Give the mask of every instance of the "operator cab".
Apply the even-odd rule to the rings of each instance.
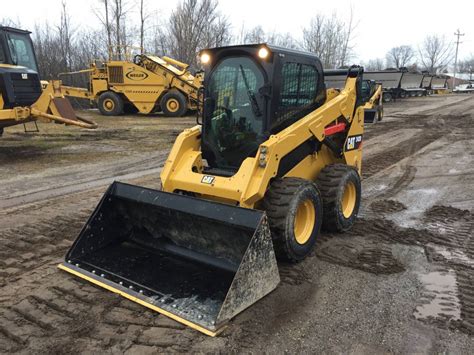
[[[16,66],[23,66],[37,72],[38,70],[35,54],[30,36],[31,32],[9,27],[0,26],[0,64],[8,64]]]
[[[42,92],[41,84],[38,73],[38,68],[35,54],[32,42],[30,36],[31,32],[4,26],[0,26],[0,90],[3,100],[3,109],[19,106],[28,106],[33,104],[40,96]]]
[[[247,157],[255,156],[259,146],[273,134],[281,131],[323,104],[326,98],[326,93],[321,62],[314,54],[285,49],[264,44],[255,44],[207,49],[200,52],[201,62],[205,70],[202,140],[202,155],[215,175],[232,176]]]

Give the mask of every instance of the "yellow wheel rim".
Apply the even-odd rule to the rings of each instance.
[[[342,198],[342,211],[345,218],[349,218],[352,214],[354,210],[356,203],[356,188],[353,182],[348,182],[348,183],[345,187],[345,189]]]
[[[180,104],[179,104],[178,100],[172,98],[168,100],[167,99],[166,106],[168,111],[171,112],[177,112],[179,109]]]
[[[110,99],[105,99],[107,100],[104,100],[103,106],[106,111],[113,111],[115,105],[114,101]]]
[[[294,224],[294,233],[296,240],[299,244],[305,244],[309,239],[311,235],[314,228],[316,215],[315,208],[311,200],[308,199],[301,203],[298,207],[295,217]]]

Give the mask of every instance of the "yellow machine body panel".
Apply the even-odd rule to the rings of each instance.
[[[277,175],[279,159],[292,151],[302,143],[313,136],[320,141],[324,140],[325,128],[331,124],[337,123],[338,118],[344,116],[351,124],[348,136],[349,141],[354,137],[362,137],[363,130],[364,108],[361,106],[354,111],[356,96],[356,79],[349,78],[345,89],[338,94],[334,92],[328,93],[330,98],[324,105],[284,130],[270,137],[266,142],[262,143],[256,156],[245,159],[236,173],[232,177],[212,176],[212,183],[203,183],[206,179],[211,179],[208,174],[203,173],[203,163],[200,149],[201,143],[199,138],[201,133],[199,126],[186,130],[179,135],[169,155],[161,174],[163,190],[168,192],[183,191],[191,192],[232,203],[238,203],[241,207],[253,208],[257,202],[263,198],[271,179]],[[306,158],[289,171],[286,176],[291,176],[315,179],[322,168],[331,163],[344,162],[348,165],[353,166],[360,172],[362,156],[362,149],[359,142],[346,141],[345,146],[350,148],[343,152],[343,157],[336,157],[327,147],[323,146],[320,152]]]

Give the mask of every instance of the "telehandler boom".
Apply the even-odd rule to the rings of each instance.
[[[342,233],[352,227],[357,215],[361,197],[360,179],[364,117],[364,101],[361,94],[363,68],[354,66],[349,69],[343,90],[326,89],[321,62],[315,55],[262,44],[207,49],[200,53],[205,72],[202,124],[185,130],[178,136],[161,173],[162,191],[115,182],[109,188],[59,267],[66,271],[161,313],[211,336],[218,334],[230,319],[275,289],[280,279],[276,260],[298,262],[307,257],[318,241],[321,228]]]

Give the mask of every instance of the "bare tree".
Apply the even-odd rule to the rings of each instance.
[[[15,20],[14,20],[10,18],[1,18],[0,21],[0,25],[3,26],[18,28],[21,28],[21,22],[19,18],[18,18]]]
[[[115,43],[117,59],[121,60],[122,56],[121,39],[122,30],[121,26],[121,22],[123,14],[123,7],[122,0],[114,0],[113,14],[115,22]]]
[[[198,49],[214,46],[220,46],[228,43],[231,37],[230,30],[230,22],[218,10],[218,2],[215,0],[183,0],[171,14],[166,34],[167,49],[172,57],[188,63],[195,68],[197,67],[197,60],[196,56]]]
[[[450,42],[446,40],[445,36],[435,35],[428,35],[425,39],[421,45],[419,49],[419,54],[420,60],[425,70],[427,70],[433,73],[440,72],[445,69],[452,58],[453,54],[452,46]]]
[[[304,28],[303,33],[303,48],[308,51],[315,53],[321,60],[325,68],[335,68],[345,66],[353,54],[352,43],[352,34],[354,27],[352,24],[352,19],[347,23],[341,20],[334,13],[330,18],[320,14],[312,19],[308,28]]]
[[[415,53],[412,47],[408,45],[400,45],[402,46],[394,47],[389,50],[387,54],[386,53],[387,66],[397,68],[406,67],[411,64],[411,62],[415,55]]]
[[[257,26],[253,28],[252,28],[245,32],[244,31],[243,42],[245,44],[252,44],[263,43],[267,41],[265,32],[261,26]]]
[[[144,3],[144,0],[140,0],[140,49],[142,54],[145,50],[145,23],[148,19],[150,16],[149,10],[148,12]]]
[[[459,67],[459,72],[462,73],[472,73],[474,70],[474,55],[471,55],[471,57],[464,60],[459,61],[458,65]]]
[[[385,67],[384,60],[381,58],[375,58],[377,59],[372,59],[367,62],[364,66],[364,69],[367,71],[379,71],[384,69]]]
[[[281,33],[273,32],[269,33],[265,32],[261,26],[257,26],[247,30],[242,26],[240,34],[236,42],[240,44],[250,44],[265,43],[286,48],[295,49],[299,49],[301,46],[299,42],[295,39],[294,39],[290,33]]]
[[[105,24],[107,36],[107,52],[111,51],[112,50],[111,27],[109,19],[109,9],[108,0],[102,0],[104,1],[105,13]]]
[[[62,53],[62,58],[64,72],[71,70],[72,61],[71,44],[73,32],[75,32],[71,28],[71,19],[68,13],[67,8],[67,1],[63,0],[61,4],[61,15],[60,24],[57,28],[59,39],[60,48]]]

